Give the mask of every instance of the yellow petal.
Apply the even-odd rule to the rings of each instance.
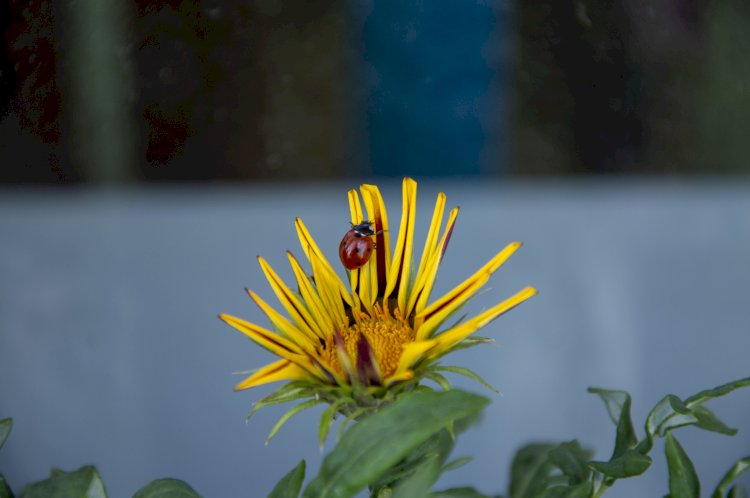
[[[287,339],[273,332],[239,318],[225,314],[220,314],[219,318],[228,324],[246,335],[260,345],[271,352],[283,358],[292,359],[302,353],[302,349],[298,345]]]
[[[458,207],[451,210],[445,232],[439,243],[435,243],[441,223],[442,214],[445,203],[445,198],[443,194],[442,204],[439,196],[436,206],[431,228],[425,246],[420,264],[406,309],[406,316],[410,316],[413,310],[417,313],[423,309],[426,303],[433,286],[444,250],[450,238],[458,212]],[[439,213],[440,218],[436,219]]]
[[[322,264],[321,268],[325,274],[326,278],[336,283],[342,299],[344,299],[349,306],[353,306],[353,302],[346,287],[323,254],[317,245],[304,224],[300,218],[295,218],[295,225],[302,248],[308,258],[312,263],[312,257],[313,253]]]
[[[318,337],[326,337],[326,332],[319,327],[299,298],[292,292],[270,266],[262,257],[258,257],[259,263],[273,290],[280,302],[294,322],[299,330],[300,330],[311,338]]]
[[[421,257],[417,275],[423,272],[433,251],[434,251],[438,238],[442,222],[442,219],[446,202],[446,197],[444,193],[440,192],[437,197],[432,219]]]
[[[318,292],[333,320],[336,325],[342,326],[346,326],[346,317],[343,303],[346,301],[341,299],[342,286],[339,285],[340,281],[337,276],[332,276],[326,271],[324,262],[314,252],[310,252],[310,262],[313,270],[313,274]],[[347,294],[348,302],[352,302],[352,298]]]
[[[424,339],[431,336],[445,319],[464,304],[485,284],[493,273],[522,245],[518,241],[508,245],[496,255],[473,275],[427,307],[416,316],[414,326],[417,331],[417,339]]]
[[[413,314],[418,315],[424,310],[426,306],[437,276],[439,266],[452,234],[459,210],[456,206],[450,213],[446,229],[436,250],[432,253],[430,262],[425,269],[424,274],[420,276],[422,280],[418,283],[421,287]]]
[[[246,292],[266,315],[274,326],[295,344],[299,345],[301,349],[308,353],[313,353],[316,344],[310,340],[310,338],[300,331],[297,327],[275,310],[251,290],[246,289]]]
[[[400,381],[411,380],[414,376],[414,372],[411,370],[404,370],[406,371],[399,372],[392,375],[384,380],[385,385],[388,386]]]
[[[395,373],[398,373],[407,370],[421,359],[424,355],[427,352],[437,345],[437,341],[433,339],[428,340],[412,342],[404,345],[399,362],[398,366]]]
[[[318,325],[319,329],[324,332],[333,330],[333,321],[326,307],[323,303],[318,291],[312,284],[308,276],[291,252],[287,251],[287,256],[298,284],[299,290],[301,295],[311,312],[312,317]]]
[[[358,298],[368,311],[372,311],[372,305],[375,296],[371,296],[370,271],[369,272],[371,261],[368,261],[364,266],[349,271],[352,295]],[[371,220],[366,219],[363,212],[357,191],[352,189],[348,191],[348,198],[352,220],[352,224],[356,225],[362,222]],[[355,305],[357,304],[355,299]]]
[[[406,308],[412,257],[414,224],[416,208],[416,197],[417,185],[415,181],[408,177],[403,179],[402,191],[403,205],[400,229],[393,260],[389,273],[384,299],[388,298],[394,290],[398,288],[397,300],[399,309],[403,311]]]
[[[440,334],[435,336],[434,339],[438,343],[435,348],[428,352],[428,357],[432,358],[437,356],[450,349],[458,343],[476,331],[529,298],[537,294],[537,290],[531,286],[526,288],[502,302],[468,321]]]
[[[307,371],[288,360],[283,359],[270,364],[258,370],[235,386],[233,390],[238,391],[264,384],[281,380],[294,380],[308,377]]]
[[[375,225],[374,230],[376,233],[376,251],[372,258],[375,258],[377,278],[373,285],[374,291],[372,296],[378,296],[378,291],[384,292],[387,284],[387,277],[391,262],[389,224],[385,204],[378,188],[374,185],[364,184],[360,188],[367,211]]]

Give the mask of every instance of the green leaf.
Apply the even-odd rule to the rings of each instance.
[[[454,373],[465,376],[472,379],[476,381],[485,387],[496,393],[499,393],[499,391],[480,376],[471,370],[466,368],[454,366],[443,366],[439,365],[435,367],[435,370],[441,371],[445,371]]]
[[[267,498],[297,498],[299,494],[305,475],[305,462],[303,459],[299,464],[282,478],[277,484]]]
[[[169,478],[165,478],[155,480],[139,490],[132,498],[202,498],[190,486],[181,480]]]
[[[442,465],[447,459],[455,445],[455,440],[447,430],[441,430],[426,441],[410,453],[407,457],[380,476],[376,482],[369,484],[370,489],[379,490],[385,487],[390,487],[393,483],[406,478],[414,473],[419,466],[428,458],[432,458],[437,455]]]
[[[0,449],[3,446],[12,428],[13,422],[12,418],[6,418],[0,420]]]
[[[684,403],[674,395],[669,395],[662,399],[651,411],[646,422],[646,437],[637,445],[637,450],[645,454],[652,448],[654,436],[664,437],[669,430],[688,425],[695,425],[703,429],[729,435],[734,435],[736,430],[727,426],[709,410],[700,406],[705,402],[718,397],[723,396],[737,389],[750,386],[750,377],[722,385],[712,389],[702,391],[686,399]]]
[[[75,471],[70,472],[54,471],[49,478],[39,482],[28,485],[24,490],[22,494],[23,498],[106,498],[106,492],[102,481],[94,466],[85,466]]]
[[[338,498],[351,497],[366,485],[375,481],[389,469],[406,457],[416,448],[453,421],[476,413],[485,407],[488,402],[486,398],[456,390],[442,392],[422,392],[406,395],[393,404],[359,422],[346,433],[336,447],[324,460],[319,474],[305,489],[303,496],[310,498]]]
[[[715,388],[702,391],[686,399],[684,404],[689,408],[693,408],[702,404],[711,399],[723,396],[737,389],[750,386],[750,377],[749,377],[724,384]]]
[[[589,481],[582,482],[574,486],[554,486],[546,489],[541,496],[541,498],[589,498],[593,491],[593,484]]]
[[[652,461],[651,458],[635,450],[626,450],[623,454],[606,462],[592,461],[587,464],[594,470],[612,478],[625,478],[640,475],[648,469]]]
[[[710,410],[702,406],[697,406],[692,409],[698,420],[695,425],[702,429],[727,435],[732,436],[738,432],[737,429],[729,427],[723,422]]]
[[[491,498],[481,493],[470,487],[459,487],[457,488],[452,488],[430,494],[430,498]]]
[[[742,474],[750,469],[750,455],[737,461],[723,477],[717,486],[711,498],[723,498],[728,487]]]
[[[523,447],[516,452],[511,467],[511,477],[508,494],[512,498],[533,498],[537,496],[546,488],[549,475],[553,469],[553,464],[549,461],[548,454],[556,445],[545,443],[533,443]]]
[[[696,473],[693,464],[676,438],[670,432],[666,434],[665,445],[665,452],[667,460],[669,472],[669,486],[670,496],[676,498],[700,498],[700,484]]]
[[[650,435],[655,436],[664,437],[668,431],[680,427],[693,424],[698,421],[698,417],[676,396],[671,394],[664,397],[654,408],[647,418],[647,422],[646,429]]]
[[[434,484],[440,476],[440,469],[441,463],[438,454],[432,454],[423,460],[420,464],[410,476],[397,482],[393,488],[391,498],[419,498],[426,497]]]
[[[632,400],[630,395],[626,391],[608,390],[597,388],[589,388],[587,392],[598,394],[602,399],[612,420],[617,425],[615,446],[613,452],[612,458],[620,456],[627,450],[634,447],[638,441],[634,430],[630,412]]]
[[[557,466],[562,471],[564,475],[570,478],[569,485],[576,485],[588,479],[590,471],[586,461],[591,457],[590,453],[582,448],[577,440],[562,443],[550,451],[548,455],[551,462]]]
[[[0,498],[14,498],[14,496],[10,488],[5,480],[3,475],[1,473],[0,475]]]
[[[285,424],[295,415],[304,410],[322,403],[321,400],[314,399],[298,404],[286,412],[276,423],[271,430],[265,441],[267,445],[270,441]]]

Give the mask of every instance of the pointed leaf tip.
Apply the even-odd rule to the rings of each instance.
[[[277,484],[267,498],[297,498],[299,494],[305,475],[305,460],[302,460],[298,465],[283,477]]]

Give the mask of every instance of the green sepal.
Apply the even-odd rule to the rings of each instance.
[[[453,460],[444,465],[441,471],[444,472],[455,470],[464,466],[472,461],[474,457],[465,456],[467,457],[460,457]]]
[[[193,490],[193,488],[183,481],[171,478],[161,478],[153,481],[139,490],[132,498],[201,498],[201,496]]]
[[[341,440],[346,428],[351,421],[357,420],[361,416],[369,411],[367,408],[360,408],[356,409],[343,420],[339,425],[336,438],[337,443]]]
[[[276,485],[267,498],[297,498],[299,494],[305,475],[305,462],[303,459],[299,464],[282,478]]]
[[[491,338],[472,335],[456,344],[446,351],[439,356],[440,358],[448,354],[461,350],[468,349],[474,347],[478,345],[494,343],[496,341]]]
[[[451,421],[469,416],[483,409],[488,402],[487,398],[456,390],[446,392],[414,393],[404,396],[393,404],[365,418],[345,433],[336,447],[324,458],[319,475],[304,489],[303,495],[307,498],[344,498],[353,496],[366,485],[372,483],[447,425]]]
[[[549,476],[554,467],[548,456],[549,452],[557,445],[546,443],[533,443],[520,448],[515,455],[511,467],[511,473],[508,494],[510,498],[536,498],[547,486]]]
[[[314,394],[308,385],[297,382],[289,382],[261,399],[254,402],[251,410],[246,417],[249,420],[256,412],[265,407],[276,404],[281,404],[313,396]]]
[[[435,382],[443,391],[447,391],[452,389],[450,382],[442,375],[435,371],[427,371],[424,375],[424,377],[429,379]]]
[[[320,447],[322,448],[332,425],[339,408],[348,401],[344,398],[339,398],[330,404],[322,413],[319,421],[318,438]]]
[[[0,420],[0,449],[3,446],[8,436],[12,429],[13,422],[12,418],[5,418]]]
[[[623,454],[607,462],[595,461],[588,462],[589,467],[598,472],[612,478],[625,478],[639,475],[646,471],[650,466],[652,461],[650,457],[641,453],[636,450],[626,450]]]
[[[750,456],[746,456],[735,463],[725,475],[724,475],[711,496],[711,498],[724,498],[725,493],[731,484],[741,475],[750,469]]]
[[[49,478],[29,485],[22,492],[23,498],[106,498],[106,493],[104,485],[95,467],[88,465],[71,472],[65,472],[57,470],[52,471]]]
[[[549,451],[548,456],[550,460],[563,474],[569,478],[569,485],[573,486],[588,480],[591,473],[586,461],[592,456],[590,452],[582,448],[577,440],[562,443]]]
[[[669,486],[670,496],[674,498],[700,498],[700,484],[692,462],[680,444],[670,431],[665,438],[665,453],[668,465],[669,473]]]
[[[444,366],[438,365],[433,368],[438,371],[445,371],[465,376],[472,379],[476,381],[485,387],[498,394],[499,394],[499,391],[480,376],[471,370],[467,368],[460,367],[454,366]]]
[[[632,400],[630,395],[626,391],[616,390],[609,390],[598,388],[589,388],[588,392],[598,394],[604,402],[610,417],[617,427],[615,445],[611,459],[621,456],[626,450],[633,448],[637,443],[637,437],[635,433],[630,412]]]
[[[322,403],[323,401],[316,399],[312,399],[295,406],[289,410],[278,420],[269,433],[264,444],[268,444],[270,441],[277,433],[292,417],[300,412]]]

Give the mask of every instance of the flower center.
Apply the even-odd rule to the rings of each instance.
[[[376,309],[372,316],[363,314],[357,322],[341,330],[340,334],[346,351],[354,367],[358,364],[358,353],[360,340],[363,336],[369,344],[375,357],[381,378],[386,379],[395,373],[405,344],[413,341],[414,334],[412,328],[398,316],[394,317],[380,309]],[[339,374],[343,374],[344,370],[334,344],[333,337],[328,342],[325,355],[330,364]]]

